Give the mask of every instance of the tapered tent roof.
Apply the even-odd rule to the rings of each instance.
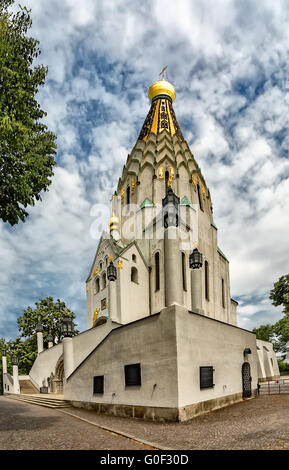
[[[138,139],[146,141],[149,134],[152,133],[158,135],[166,129],[172,136],[176,134],[182,141],[184,139],[178,123],[173,109],[172,104],[176,96],[176,93],[173,85],[165,80],[161,80],[154,83],[149,89],[148,95],[152,102],[151,107],[145,120]]]

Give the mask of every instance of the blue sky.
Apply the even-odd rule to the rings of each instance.
[[[268,296],[274,282],[289,270],[289,162],[288,157],[289,135],[289,5],[287,1],[181,0],[160,0],[137,2],[129,0],[23,0],[22,4],[32,9],[33,26],[30,34],[39,39],[41,51],[40,62],[50,67],[46,83],[39,93],[39,101],[47,114],[46,123],[58,136],[57,168],[49,192],[43,194],[43,201],[30,210],[30,215],[25,223],[12,228],[0,222],[0,337],[13,338],[17,336],[16,320],[27,306],[32,306],[39,298],[49,296],[62,299],[75,311],[80,330],[86,329],[85,280],[96,250],[97,240],[91,236],[91,226],[95,218],[94,205],[101,202],[108,204],[127,156],[134,145],[149,108],[147,89],[157,79],[163,66],[168,64],[167,77],[174,85],[177,93],[174,108],[183,133],[205,176],[213,201],[215,223],[218,227],[219,245],[230,261],[232,297],[239,301],[239,326],[250,329],[263,323],[273,323],[282,316],[281,309],[271,306]]]

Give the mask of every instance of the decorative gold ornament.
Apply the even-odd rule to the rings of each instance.
[[[135,179],[132,179],[131,183],[132,193],[134,192],[135,188],[135,183],[136,183]]]
[[[94,312],[93,319],[93,323],[95,323],[97,319],[98,315],[100,309],[98,308],[96,308]]]
[[[205,189],[203,185],[202,186],[202,192],[204,196],[205,194]]]
[[[159,170],[159,179],[163,179],[164,177],[164,172],[162,171],[164,171],[163,167],[160,167]]]
[[[176,93],[174,88],[173,85],[165,80],[161,80],[156,82],[149,88],[148,95],[151,100],[155,97],[159,95],[165,95],[169,96],[173,102],[176,96]]]
[[[111,254],[109,257],[109,263],[112,261],[113,257]]]
[[[86,292],[88,292],[88,285],[86,283]]]
[[[162,75],[162,80],[164,80],[164,73],[168,66],[167,66],[163,67],[163,68],[159,75]]]
[[[116,216],[115,215],[113,211],[112,216],[109,220],[109,227],[110,231],[115,230],[113,229],[119,230],[119,224],[120,222],[118,217]]]
[[[118,260],[117,264],[117,268],[119,269],[123,269],[123,262],[124,261]]]
[[[192,181],[195,188],[197,187],[197,184],[196,179],[193,175]]]
[[[97,268],[93,271],[93,275],[96,276],[98,273],[98,269]]]
[[[174,178],[174,168],[172,167],[170,167],[170,172],[168,180],[168,186],[170,186],[172,181]]]
[[[121,190],[121,200],[125,199],[124,198],[125,191],[124,188]]]

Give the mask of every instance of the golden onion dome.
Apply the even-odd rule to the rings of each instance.
[[[109,220],[109,226],[110,230],[119,229],[119,222],[120,222],[118,217],[113,213],[111,218]]]
[[[156,97],[162,95],[166,95],[170,97],[173,102],[175,100],[176,94],[175,89],[172,84],[168,82],[165,80],[160,80],[156,82],[149,88],[148,95],[151,100],[152,100]]]

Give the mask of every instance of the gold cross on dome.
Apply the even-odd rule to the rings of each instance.
[[[165,66],[162,70],[159,75],[162,75],[162,80],[164,80],[164,73],[168,66]]]

